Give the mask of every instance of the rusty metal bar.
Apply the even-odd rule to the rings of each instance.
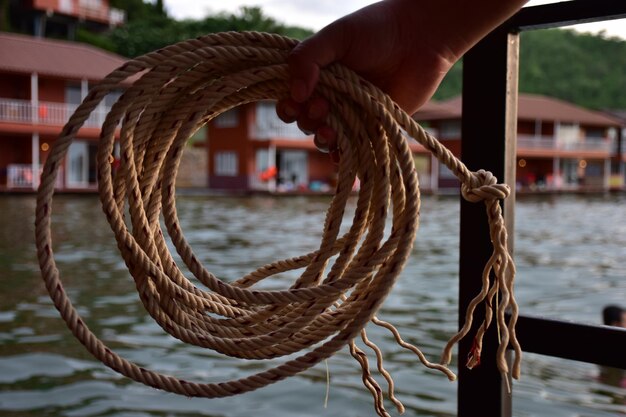
[[[485,38],[464,56],[462,120],[462,139],[461,158],[471,170],[484,169],[491,171],[499,180],[515,185],[515,147],[517,110],[517,73],[518,35],[502,30],[497,30]],[[510,394],[504,388],[502,379],[495,363],[495,354],[498,344],[496,331],[493,327],[485,336],[483,348],[483,360],[480,366],[471,370],[464,367],[465,360],[472,344],[472,340],[463,340],[459,346],[459,368],[458,417],[474,417],[480,415],[495,417],[511,416]],[[490,241],[484,205],[462,201],[461,208],[459,321],[462,325],[467,306],[473,297],[480,292],[482,270],[493,249]],[[505,208],[505,219],[511,237],[513,232],[514,191]],[[477,311],[473,333],[482,321],[485,312]]]
[[[577,0],[536,6],[524,8],[503,25],[511,31],[543,29],[568,26],[578,24],[626,18],[626,2],[623,0]]]
[[[626,357],[625,353],[626,339],[626,329],[616,327],[600,326],[542,318],[525,315],[519,317],[516,328],[518,338],[525,351],[556,357],[618,368],[626,369]]]
[[[523,30],[543,29],[626,17],[626,0],[576,0],[565,2],[525,8],[475,46],[464,58],[463,84],[462,159],[471,170],[486,169],[510,185],[515,185],[515,150],[517,81],[519,38],[516,34]],[[619,348],[626,345],[626,331],[610,328],[525,316],[518,320],[518,336],[525,351],[626,369],[623,353]],[[511,395],[504,389],[502,380],[493,360],[497,344],[497,336],[493,330],[486,334],[483,350],[483,362],[480,367],[470,371],[463,366],[471,345],[472,340],[463,340],[459,346],[458,417],[488,416],[493,417],[511,417]],[[479,292],[482,268],[491,251],[484,210],[482,206],[461,201],[460,277],[459,292],[459,323],[464,321],[463,313],[471,300]],[[505,203],[504,212],[512,248],[514,197]],[[592,339],[593,345],[580,342]],[[483,318],[477,317],[475,329]]]

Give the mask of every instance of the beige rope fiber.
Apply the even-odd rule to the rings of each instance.
[[[376,355],[377,367],[389,385],[388,395],[400,411],[404,409],[393,393],[393,380],[383,365],[383,353],[367,338],[364,328],[370,321],[389,330],[400,346],[414,352],[426,366],[443,371],[452,380],[455,375],[448,369],[453,345],[470,331],[474,309],[483,304],[487,316],[475,338],[475,356],[479,359],[482,336],[495,315],[502,340],[496,361],[504,377],[510,372],[503,354],[510,342],[517,353],[511,374],[518,377],[520,352],[514,329],[518,309],[513,295],[514,265],[508,251],[499,200],[508,196],[510,190],[485,171],[471,172],[377,88],[338,64],[322,70],[317,93],[327,98],[332,107],[328,122],[337,132],[341,155],[338,185],[328,209],[319,248],[311,253],[267,264],[233,282],[222,281],[202,266],[185,240],[178,221],[175,203],[175,178],[186,141],[197,129],[227,110],[249,102],[278,99],[288,95],[286,56],[297,42],[280,36],[252,32],[216,34],[185,41],[126,62],[92,89],[65,126],[46,161],[38,193],[36,219],[36,242],[43,279],[53,302],[75,337],[101,362],[133,380],[174,393],[197,397],[224,397],[251,391],[294,375],[319,363],[347,345],[363,371],[363,382],[374,396],[377,414],[386,415],[382,390],[371,374],[366,354],[354,341],[358,335]],[[269,359],[306,351],[274,368],[236,380],[219,383],[190,382],[147,370],[117,355],[91,332],[65,293],[54,259],[51,231],[52,200],[56,178],[69,146],[84,122],[107,94],[130,83],[108,114],[102,128],[97,157],[98,186],[102,206],[145,309],[164,330],[181,341],[242,359]],[[465,325],[445,347],[441,365],[429,363],[416,347],[404,341],[393,326],[374,317],[398,277],[412,249],[419,221],[420,199],[417,176],[405,133],[423,145],[461,180],[463,197],[474,202],[485,201],[494,251],[482,275],[483,289],[470,304]],[[253,286],[269,276],[295,269],[303,270],[289,288],[272,291],[255,290]],[[356,176],[361,184],[352,223],[344,235],[339,233],[347,202]],[[182,261],[197,281],[185,276],[168,250],[161,226],[161,219]],[[119,170],[113,175],[110,162],[116,129],[121,126],[121,158]],[[513,313],[508,324],[504,321],[507,308]],[[390,216],[391,230],[386,229]]]

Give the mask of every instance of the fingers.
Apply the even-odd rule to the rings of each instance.
[[[322,126],[326,124],[326,120],[329,113],[329,102],[324,98],[317,96],[312,98],[303,105],[300,113],[297,119],[298,125],[301,130],[309,132],[315,132]]]
[[[326,124],[326,120],[329,113],[329,103],[325,98],[317,96],[313,98],[305,103],[299,103],[291,98],[286,98],[278,101],[276,108],[276,113],[281,120],[286,123],[291,123],[297,121],[300,129],[310,133],[314,132],[320,127]]]
[[[315,135],[314,143],[319,150],[323,152],[331,152],[337,148],[336,141],[336,132],[327,123],[327,119],[330,110],[328,101],[324,98],[319,96],[314,96],[305,103],[299,103],[289,97],[281,100],[277,103],[276,112],[280,119],[288,124],[297,121],[298,127],[307,134],[311,134]]]
[[[345,25],[340,24],[341,20],[333,23],[299,44],[292,50],[288,58],[288,62],[290,73],[290,89],[292,98],[297,102],[302,103],[310,98],[314,90],[319,78],[320,69],[340,59],[344,55],[347,48],[347,38],[345,35]]]
[[[314,143],[321,152],[331,152],[331,159],[338,159],[336,133],[326,122],[330,110],[328,101],[323,97],[312,95],[319,79],[320,69],[338,60],[344,55],[347,48],[347,39],[345,35],[344,25],[337,22],[326,27],[316,34],[297,45],[291,52],[288,59],[290,78],[290,97],[280,100],[277,104],[276,112],[280,119],[287,123],[297,122],[299,128],[306,133],[315,135]]]
[[[288,123],[293,123],[302,115],[304,105],[295,101],[290,97],[278,101],[276,107],[276,112],[278,116],[283,122]]]
[[[337,151],[337,143],[336,132],[330,126],[324,125],[317,129],[316,134],[314,138],[314,143],[318,150],[322,151],[320,152],[331,153]]]

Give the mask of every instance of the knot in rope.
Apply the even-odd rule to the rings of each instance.
[[[461,184],[461,192],[463,197],[470,202],[479,202],[485,200],[499,200],[507,198],[510,194],[510,188],[507,184],[497,183],[497,178],[490,172],[482,169],[471,173],[469,184],[465,183]]]
[[[394,397],[393,380],[384,368],[382,351],[366,337],[365,328],[369,322],[389,330],[400,346],[415,353],[425,366],[444,372],[452,381],[456,376],[448,369],[453,345],[469,331],[475,306],[483,301],[490,310],[495,292],[502,291],[497,320],[503,337],[496,364],[504,375],[508,370],[503,354],[509,339],[520,357],[513,329],[504,322],[504,308],[512,307],[512,324],[517,310],[512,293],[513,276],[499,204],[488,209],[489,224],[493,229],[495,255],[489,266],[500,277],[493,287],[484,278],[485,287],[468,310],[466,325],[447,343],[441,364],[432,364],[391,325],[375,316],[409,258],[419,224],[420,196],[413,155],[404,133],[416,140],[461,179],[473,178],[464,192],[465,198],[488,201],[508,195],[508,189],[484,170],[473,175],[464,164],[404,112],[385,93],[339,64],[322,69],[316,93],[328,100],[331,109],[327,123],[337,131],[340,159],[337,185],[326,215],[319,247],[306,254],[266,264],[240,278],[220,278],[208,271],[188,244],[177,217],[175,183],[180,160],[189,137],[220,114],[241,105],[264,100],[277,100],[289,96],[287,57],[298,41],[271,34],[252,32],[228,32],[187,40],[129,61],[92,88],[63,129],[46,160],[37,197],[36,242],[41,273],[52,301],[74,336],[100,361],[123,375],[150,386],[186,396],[216,398],[246,393],[303,372],[347,346],[361,367],[363,381],[374,397],[377,414],[387,417],[381,388],[371,374],[366,353],[355,344],[358,337],[375,353],[378,370],[388,383],[388,397],[401,412],[402,404]],[[55,263],[51,231],[52,199],[58,174],[70,145],[82,126],[104,98],[122,87],[125,91],[110,110],[102,126],[97,153],[98,190],[103,209],[145,309],[164,331],[181,341],[241,359],[272,359],[301,353],[270,369],[222,383],[195,382],[145,369],[114,352],[91,331],[66,293]],[[295,269],[303,272],[287,289],[265,290],[254,287],[266,278]],[[351,224],[343,235],[339,234],[356,178],[361,184]],[[114,173],[110,161],[119,131],[120,165]],[[171,254],[167,234],[183,263]],[[481,328],[489,327],[490,315]]]

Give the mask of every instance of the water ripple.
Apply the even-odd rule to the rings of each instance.
[[[328,411],[323,408],[326,386],[326,367],[323,363],[297,377],[240,397],[212,400],[190,399],[157,391],[124,379],[93,360],[68,332],[42,286],[31,238],[15,241],[14,236],[32,236],[32,219],[22,218],[35,209],[32,196],[4,196],[0,198],[0,277],[0,417],[241,417],[273,415],[277,417],[332,415],[357,417],[373,415],[371,395],[362,386],[360,369],[352,357],[344,351],[329,359],[330,394]],[[525,313],[598,324],[602,307],[610,302],[623,303],[626,298],[626,220],[623,196],[589,198],[561,196],[554,198],[520,198],[517,203],[515,244],[518,269],[517,286],[518,302]],[[257,372],[282,362],[240,361],[181,343],[163,332],[144,311],[95,196],[61,196],[55,199],[54,216],[55,255],[67,290],[92,330],[118,353],[149,368],[192,380],[216,382]],[[180,196],[177,204],[181,226],[190,245],[207,268],[223,279],[233,280],[269,262],[316,250],[329,198],[323,197],[303,198],[219,198]],[[444,344],[457,327],[459,202],[455,199],[430,197],[423,200],[420,229],[408,265],[378,315],[397,326],[406,340],[421,347],[430,360],[437,360]],[[592,365],[527,354],[520,382],[514,382],[514,417],[606,417],[626,414],[625,390],[600,377],[604,371]],[[415,355],[397,346],[388,330],[369,325],[368,336],[384,350],[386,367],[393,373],[399,395],[410,416],[452,417],[456,411],[456,384],[418,364]],[[262,284],[260,288],[286,288],[300,273],[294,270]],[[352,200],[345,215],[343,230],[350,224],[354,204]]]

